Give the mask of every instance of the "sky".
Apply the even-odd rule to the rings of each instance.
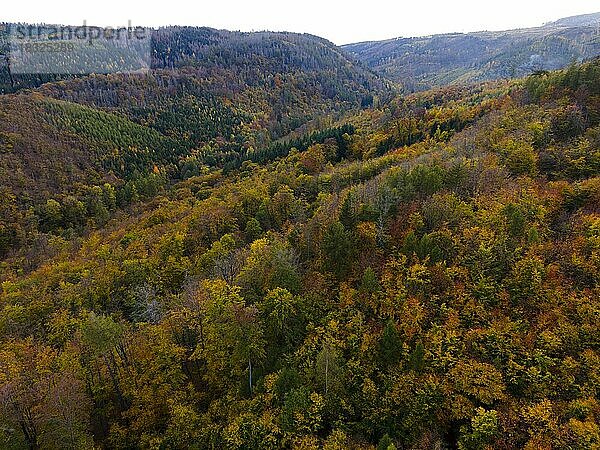
[[[46,23],[74,25],[82,24],[117,27],[128,24],[149,26],[180,25],[207,26],[222,29],[252,31],[262,30],[304,32],[324,37],[338,44],[403,37],[420,36],[442,33],[508,29],[537,26],[563,17],[600,11],[600,3],[595,0],[506,0],[499,1],[469,0],[395,0],[364,0],[360,1],[296,0],[292,2],[269,0],[195,0],[144,0],[28,0],[28,1],[3,1],[1,20],[11,22]]]

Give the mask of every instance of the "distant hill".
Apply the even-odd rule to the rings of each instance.
[[[406,91],[417,91],[445,85],[524,76],[542,70],[555,70],[600,54],[600,13],[562,19],[537,28],[495,32],[486,31],[464,34],[448,34],[411,38],[400,38],[388,40],[350,44],[343,47],[380,74],[403,85]]]
[[[92,76],[45,86],[42,92],[52,97],[126,114],[131,119],[154,127],[162,131],[170,127],[175,119],[190,122],[190,114],[197,115],[199,109],[218,109],[229,116],[237,114],[226,105],[235,102],[237,112],[253,115],[259,113],[265,116],[262,120],[269,132],[268,138],[278,139],[324,113],[336,114],[356,108],[370,106],[377,97],[390,95],[389,83],[330,42],[307,34],[261,32],[257,33],[230,32],[206,28],[172,27],[157,30],[153,38],[153,70],[147,75],[128,75]],[[212,136],[198,136],[206,130],[192,130],[188,127],[215,120],[205,117],[193,123],[179,124],[173,132],[191,139],[194,145],[205,144]]]
[[[547,24],[544,26],[554,26],[573,27],[577,27],[592,26],[600,24],[600,12],[590,14],[580,15],[563,18],[553,22]]]
[[[307,34],[266,32],[235,32],[204,27],[167,27],[152,31],[152,69],[181,69],[185,67],[193,67],[204,71],[227,70],[236,78],[234,86],[240,83],[255,86],[262,86],[272,75],[295,73],[299,71],[324,74],[318,81],[322,84],[325,95],[350,98],[375,89],[383,84],[373,72],[360,64],[356,59],[327,40]],[[73,78],[69,76],[46,75],[42,74],[24,75],[13,74],[12,80],[3,55],[8,53],[7,44],[1,45],[12,24],[4,24],[0,29],[0,93],[5,93],[24,88],[35,87],[47,82]],[[344,92],[338,92],[340,86],[334,86],[341,79],[357,85],[345,84]]]
[[[0,176],[4,187],[26,205],[42,203],[52,196],[81,195],[88,187],[108,182],[122,188],[128,183],[137,183],[158,172],[165,181],[184,179],[198,174],[207,168],[228,170],[238,166],[246,159],[262,160],[284,155],[289,146],[275,147],[278,141],[286,142],[328,124],[347,113],[371,106],[378,99],[392,96],[390,84],[330,42],[314,36],[289,33],[241,33],[202,28],[173,27],[156,30],[153,39],[153,69],[147,73],[93,75],[63,78],[15,75],[14,87],[5,76],[4,87],[18,92],[0,95]]]

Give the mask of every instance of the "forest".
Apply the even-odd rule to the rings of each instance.
[[[521,78],[447,86],[409,95],[318,37],[283,33],[230,34],[207,29],[166,28],[156,34],[156,68],[145,75],[94,75],[54,81],[0,96],[0,447],[8,449],[461,449],[600,449],[600,58]]]

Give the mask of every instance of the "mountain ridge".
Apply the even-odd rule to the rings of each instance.
[[[544,26],[565,26],[569,27],[576,26],[585,26],[596,25],[600,24],[600,12],[595,12],[597,13],[593,13],[571,16],[563,18],[544,24]]]
[[[538,27],[499,31],[481,31],[469,33],[450,33],[420,37],[401,37],[380,41],[370,41],[344,45],[343,48],[353,54],[369,67],[385,77],[402,85],[406,91],[417,91],[448,84],[465,83],[524,76],[539,70],[556,70],[575,62],[580,62],[600,54],[600,29],[588,23],[600,23],[600,12],[595,14],[567,18]],[[570,22],[578,26],[564,26]]]

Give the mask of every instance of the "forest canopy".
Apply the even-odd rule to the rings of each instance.
[[[0,447],[8,449],[98,448],[367,449],[597,449],[600,439],[600,59],[515,80],[447,87],[409,95],[395,95],[366,70],[345,66],[333,77],[330,69],[340,57],[327,42],[296,35],[230,36],[206,29],[164,29],[157,35],[157,49],[174,39],[179,45],[160,52],[160,68],[141,77],[118,75],[83,77],[0,97]],[[194,67],[188,59],[200,51],[215,67]],[[318,48],[311,54],[303,44],[307,38]],[[249,54],[267,65],[261,72]]]

